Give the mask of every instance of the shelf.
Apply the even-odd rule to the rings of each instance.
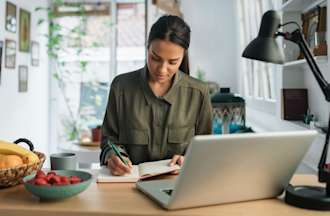
[[[290,0],[288,1],[282,5],[281,10],[281,11],[286,12],[294,11],[305,12],[313,8],[318,5],[322,5],[321,6],[327,2],[326,0]]]
[[[317,132],[321,135],[325,135],[325,130],[324,132],[321,128],[313,126],[315,127],[311,128],[310,125],[308,125],[301,121],[293,121],[283,120],[290,124],[297,126],[297,128],[301,128],[303,130],[314,130],[319,131]]]
[[[288,62],[283,65],[284,68],[297,67],[305,66],[307,64],[306,59],[302,59],[300,60],[299,60]],[[328,56],[317,56],[313,58],[315,59],[317,64],[327,64],[328,62]]]

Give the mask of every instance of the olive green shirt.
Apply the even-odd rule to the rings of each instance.
[[[113,80],[110,91],[107,108],[102,128],[102,134],[106,139],[102,142],[101,147],[102,151],[100,156],[101,164],[106,164],[108,156],[113,153],[111,147],[107,145],[106,138],[120,147],[121,153],[129,157],[133,164],[137,164],[143,162],[170,158],[175,154],[183,155],[191,139],[194,135],[205,134],[211,134],[212,128],[212,109],[207,84],[191,77],[180,71],[175,74],[173,83],[169,91],[162,97],[157,97],[152,91],[148,83],[147,78],[148,75],[147,66],[137,71],[119,75]]]

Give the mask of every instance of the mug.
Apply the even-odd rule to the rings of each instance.
[[[52,170],[75,170],[77,165],[76,155],[73,153],[56,153],[50,155],[51,169]]]

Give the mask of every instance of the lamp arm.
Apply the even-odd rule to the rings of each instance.
[[[299,46],[302,52],[305,57],[308,64],[311,70],[321,89],[327,101],[330,102],[330,85],[326,80],[322,74],[312,54],[302,33],[299,28],[291,33],[285,33],[279,32],[275,35],[279,36],[283,36],[285,39],[295,43]]]
[[[312,54],[302,33],[300,29],[297,29],[291,33],[287,33],[279,32],[276,33],[276,36],[282,36],[287,40],[291,41],[295,43],[299,46],[305,57],[307,62],[323,93],[327,101],[330,102],[330,84],[326,81],[314,59]],[[319,173],[319,181],[322,182],[328,182],[330,177],[328,172],[325,172],[324,168],[326,163],[329,142],[330,132],[330,117],[329,115],[328,130],[326,136],[325,144],[322,152],[320,160],[318,165]],[[330,184],[327,184],[327,193],[329,193],[330,195]]]

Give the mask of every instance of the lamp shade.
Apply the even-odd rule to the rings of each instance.
[[[280,25],[280,17],[276,11],[270,10],[265,13],[262,18],[261,24],[257,38],[250,42],[244,51],[242,55],[243,57],[262,61],[274,63],[279,64],[284,64],[284,56],[282,51],[279,47],[275,39],[276,37],[276,33]]]

